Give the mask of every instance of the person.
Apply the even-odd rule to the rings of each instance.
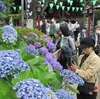
[[[85,82],[91,83],[88,85],[92,85],[90,84],[94,83],[94,85],[91,93],[90,91],[87,95],[86,93],[79,90],[79,92],[81,93],[77,94],[77,99],[96,99],[97,95],[98,87],[98,77],[97,75],[100,68],[99,61],[100,63],[100,57],[95,53],[93,49],[94,45],[95,45],[94,40],[89,37],[85,37],[80,43],[80,47],[82,50],[84,54],[80,55],[78,59],[78,67],[75,62],[71,65],[71,67],[68,66],[68,69],[72,70],[73,72],[78,73],[76,74],[83,78],[84,82],[87,83]],[[85,88],[84,85],[85,85],[84,83],[83,88]]]
[[[56,30],[55,20],[53,19],[51,19],[50,30],[49,34],[50,33],[49,35],[52,37],[50,38],[54,38],[55,28]]]
[[[46,34],[46,23],[44,18],[42,21],[43,24],[41,26],[41,32],[45,34]]]
[[[75,43],[77,40],[78,34],[80,31],[80,25],[78,21],[76,21],[74,25],[74,31]]]
[[[13,18],[11,16],[9,20],[9,25],[12,26],[13,26]]]
[[[47,19],[46,24],[46,34],[49,35],[50,29],[50,19]]]
[[[56,46],[56,50],[59,50],[60,48],[61,36],[62,35],[60,29],[56,29],[54,35],[54,40],[53,41]]]
[[[75,45],[73,38],[69,35],[69,29],[67,24],[66,23],[62,23],[61,25],[60,23],[60,29],[62,33],[63,37],[62,35],[61,41],[61,45],[60,43],[61,50],[58,55],[58,60],[57,61],[62,65],[64,69],[68,69],[67,68],[66,64],[68,63],[68,56],[72,56],[76,50]]]
[[[80,42],[83,38],[87,37],[87,30],[84,28],[83,28],[78,35],[77,39],[76,46],[78,49],[78,54],[79,56],[82,52],[82,50],[78,47],[80,46]]]
[[[95,45],[94,50],[96,52],[97,56],[100,50],[100,27],[99,26],[95,26],[95,32],[90,34],[90,37],[95,41]]]

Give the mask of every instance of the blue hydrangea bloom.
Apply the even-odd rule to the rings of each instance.
[[[36,50],[34,46],[30,44],[30,45],[25,46],[25,49],[28,54],[34,55],[38,55],[39,54],[38,50]]]
[[[42,47],[39,49],[39,53],[44,55],[48,53],[48,49],[44,47]]]
[[[83,79],[79,76],[73,72],[67,69],[63,69],[60,74],[60,76],[64,77],[65,78],[67,82],[75,84],[83,85],[84,83]]]
[[[9,25],[6,25],[2,27],[3,32],[2,35],[3,42],[6,42],[15,43],[13,42],[17,40],[17,35],[18,37],[17,32],[13,27]]]
[[[52,51],[56,49],[56,45],[55,44],[51,42],[47,42],[46,45],[49,50]]]
[[[40,48],[42,46],[40,42],[36,42],[33,44],[35,48]]]
[[[73,95],[70,94],[66,91],[62,89],[60,89],[55,92],[55,93],[58,99],[74,99]]]
[[[11,50],[2,50],[4,51],[0,51],[0,77],[3,78],[8,77],[6,76],[11,75],[15,77],[19,74],[17,73],[20,73],[22,71],[29,69],[30,69],[30,68],[27,63],[25,63],[22,59],[20,55],[17,51]]]
[[[2,1],[0,0],[0,7],[4,13],[5,11],[6,13],[6,7]]]
[[[46,91],[48,95],[48,99],[58,99],[56,95],[53,91],[48,88],[46,88]]]
[[[41,84],[39,80],[31,78],[25,80],[23,80],[17,83],[13,88],[13,89],[17,91],[16,94],[16,96],[20,99],[48,99],[48,96],[46,92],[46,88],[42,85],[44,84]]]

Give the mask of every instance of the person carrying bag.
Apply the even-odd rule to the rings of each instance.
[[[85,38],[81,40],[80,45],[81,50],[82,48],[82,52],[85,54],[80,55],[78,58],[78,67],[75,62],[72,64],[73,65],[69,67],[70,69],[71,70],[84,79],[85,85],[84,83],[83,87],[78,86],[79,94],[77,94],[77,99],[96,99],[98,90],[98,75],[97,77],[98,72],[100,69],[100,64],[99,66],[100,58],[96,53],[95,53],[93,49],[95,44],[94,40],[89,37],[85,37]]]

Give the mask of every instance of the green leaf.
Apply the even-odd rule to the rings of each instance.
[[[52,85],[53,83],[54,88],[51,89],[54,90],[54,91],[61,88],[62,84],[62,82],[58,80],[56,73],[53,78]]]
[[[15,96],[16,98],[15,92],[12,88],[12,87],[7,81],[7,80],[0,78],[0,86],[1,84],[0,89],[0,99],[16,99]]]
[[[33,78],[33,76],[31,70],[28,70],[24,71],[18,74],[17,78],[13,78],[12,81],[13,86],[14,85],[18,82],[25,79],[32,78]]]
[[[67,88],[69,88],[72,92],[77,93],[78,93],[80,92],[71,85],[73,84],[67,84]]]
[[[0,90],[2,91],[3,95],[6,95],[10,89],[9,83],[5,80],[1,78],[0,79]]]

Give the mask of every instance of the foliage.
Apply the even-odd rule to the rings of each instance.
[[[10,13],[10,10],[14,3],[14,0],[2,0],[6,7],[7,8],[6,13],[0,12],[0,17],[5,18],[7,18],[9,13]]]

